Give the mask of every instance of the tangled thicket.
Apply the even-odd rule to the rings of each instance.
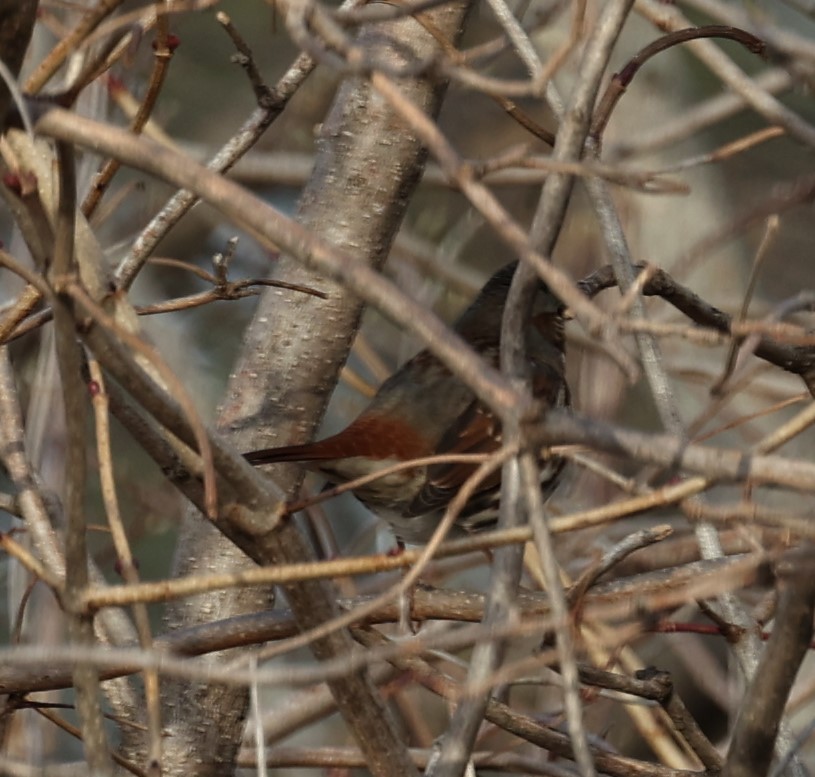
[[[806,774],[812,763],[812,675],[805,661],[812,637],[815,578],[811,575],[815,342],[810,327],[809,212],[815,177],[800,166],[815,142],[808,92],[815,70],[813,10],[802,0],[750,6],[719,0],[450,1],[328,5],[309,0],[127,4],[111,0],[58,4],[0,1],[0,58],[4,63],[0,285],[0,493],[7,594],[0,676],[3,774],[39,774],[42,766],[113,774],[344,773],[359,767],[379,777],[499,772],[554,775]],[[396,365],[422,345],[431,348],[503,420],[503,448],[486,464],[504,467],[503,515],[522,514],[523,525],[388,556],[371,516],[288,465],[263,476],[242,460],[241,451],[303,440],[348,418]],[[539,274],[569,307],[568,368],[575,409],[536,415],[523,376],[521,300]],[[501,372],[459,346],[446,325],[491,271],[513,258],[522,259],[503,331]],[[535,487],[541,447],[568,458],[568,478],[544,507]]]

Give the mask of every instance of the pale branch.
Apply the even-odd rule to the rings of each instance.
[[[410,617],[416,621],[448,620],[471,625],[456,631],[425,635],[420,633],[401,645],[392,645],[380,652],[341,657],[316,667],[308,664],[270,668],[253,673],[245,665],[220,668],[187,664],[181,659],[271,641],[284,641],[297,633],[297,624],[291,611],[262,611],[191,627],[157,637],[152,649],[94,647],[87,652],[104,679],[131,674],[152,666],[168,676],[194,676],[201,671],[211,672],[212,681],[246,684],[257,680],[267,685],[300,686],[325,680],[405,653],[437,649],[460,649],[485,636],[480,623],[484,614],[485,596],[475,592],[419,588],[415,590]],[[640,635],[647,625],[638,622],[645,613],[662,613],[684,605],[691,598],[754,583],[765,570],[767,561],[761,556],[740,554],[717,562],[699,561],[597,584],[582,598],[582,617],[627,618],[632,628],[620,638]],[[0,691],[8,693],[41,691],[69,687],[77,649],[72,647],[35,649],[28,647],[3,651],[4,664],[0,672]],[[518,595],[517,606],[522,619],[501,629],[507,636],[539,635],[551,625],[549,600],[546,593],[525,591]],[[364,624],[397,623],[402,615],[399,602],[391,601],[359,621]],[[364,596],[338,601],[348,611],[364,607],[373,597]]]

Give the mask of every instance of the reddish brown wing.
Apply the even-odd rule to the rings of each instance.
[[[500,448],[500,424],[491,411],[475,399],[444,435],[436,450],[435,454],[489,454]],[[434,464],[428,467],[426,482],[407,510],[406,516],[421,515],[445,508],[479,464],[460,462]],[[500,468],[481,483],[472,498],[494,491],[500,484]]]
[[[491,410],[475,399],[444,435],[436,450],[435,454],[490,454],[501,447],[501,425]],[[445,508],[479,464],[458,462],[433,465],[428,468],[426,482],[407,510],[406,516],[420,515]],[[568,393],[564,379],[557,371],[547,365],[542,365],[533,377],[533,393],[548,406],[569,405]],[[487,507],[500,488],[501,472],[499,468],[480,483],[463,512],[464,516],[473,514]]]

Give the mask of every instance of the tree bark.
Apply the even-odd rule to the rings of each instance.
[[[327,301],[276,290],[262,297],[220,411],[219,425],[242,450],[269,445],[276,441],[295,442],[309,438],[319,423],[357,329],[362,310],[359,301],[339,287],[305,269],[294,258],[282,257],[275,267],[274,277],[319,288],[329,294]],[[358,256],[360,262],[382,265],[421,171],[426,152],[363,77],[344,81],[321,131],[316,166],[300,202],[299,220],[322,237]],[[247,706],[248,690],[193,683],[166,684],[164,725],[169,729],[164,760],[165,774],[220,775],[233,768]],[[357,673],[330,685],[341,711],[367,758],[371,772],[378,775],[408,775],[416,772],[367,673]],[[207,573],[246,565],[246,557],[196,513],[187,515],[177,554],[176,574]],[[436,51],[439,43],[414,19],[409,18],[364,30],[355,42],[364,52],[387,57],[395,65],[424,61]],[[170,627],[188,626],[267,607],[268,591],[229,590],[182,602],[168,610]],[[303,629],[335,616],[337,595],[330,583],[316,582],[290,587],[285,593]],[[277,562],[309,561],[311,553],[295,527],[286,524],[263,541]],[[463,0],[426,13],[427,20],[450,41],[457,41],[468,5]],[[423,78],[402,81],[405,93],[432,116],[438,112],[445,85]],[[352,644],[347,631],[314,643],[313,652],[319,659],[343,654]],[[300,485],[297,468],[275,470],[276,482],[290,494]]]

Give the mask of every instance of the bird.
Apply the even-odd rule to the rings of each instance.
[[[329,485],[339,485],[401,462],[442,454],[490,454],[502,447],[500,419],[427,348],[410,359],[382,384],[362,413],[338,434],[314,442],[255,450],[243,455],[253,466],[292,461],[323,475]],[[352,490],[356,498],[390,526],[399,546],[428,543],[443,515],[446,507],[479,465],[471,462],[422,464],[387,475]],[[526,333],[527,357],[534,397],[546,407],[568,407],[571,401],[565,375],[564,306],[543,281],[539,280]],[[517,261],[499,268],[452,327],[491,367],[498,367],[502,316]],[[496,526],[502,473],[498,470],[481,482],[458,516],[449,536],[464,536]],[[547,498],[559,482],[564,462],[559,456],[546,456],[541,459],[541,489]]]

